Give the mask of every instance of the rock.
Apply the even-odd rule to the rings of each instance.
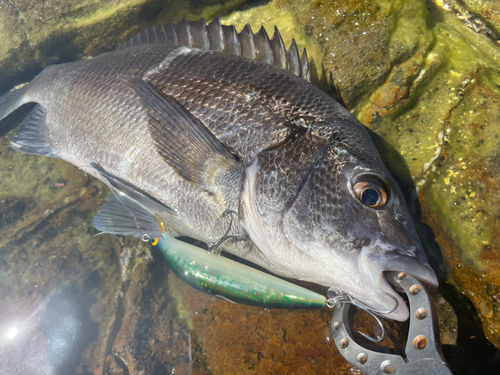
[[[392,66],[412,55],[416,48],[426,48],[420,44],[430,43],[424,36],[428,31],[425,25],[425,7],[420,1],[412,2],[399,1],[393,2],[360,0],[358,1],[333,1],[329,2],[315,1],[295,1],[293,7],[299,22],[306,29],[306,34],[317,40],[322,49],[322,63],[328,78],[332,77],[336,87],[341,93],[344,102],[350,110],[364,97],[368,95],[385,80]],[[410,37],[390,38],[391,29],[404,28]]]
[[[440,0],[435,0],[435,3],[440,7],[456,16],[465,26],[478,33],[482,33],[491,39],[495,44],[500,45],[500,6],[497,1],[487,0],[480,1],[468,0],[463,1],[451,0],[446,1]]]
[[[433,44],[426,50],[418,50],[414,56],[394,69],[384,84],[373,93],[368,103],[356,110],[359,118],[403,157],[412,181],[416,185],[423,212],[423,219],[433,230],[443,255],[445,270],[450,273],[459,290],[469,296],[478,309],[485,325],[485,333],[494,344],[500,345],[498,299],[498,265],[499,240],[497,230],[500,210],[497,186],[499,176],[498,155],[500,148],[499,130],[494,124],[498,122],[499,106],[499,52],[489,38],[466,28],[461,21],[452,14],[433,6],[428,13],[433,23]],[[395,169],[401,160],[388,160],[388,164]],[[415,59],[422,62],[417,69]]]

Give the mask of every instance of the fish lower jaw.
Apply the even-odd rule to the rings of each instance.
[[[399,272],[405,272],[413,276],[423,283],[429,288],[433,289],[438,287],[439,283],[435,271],[427,264],[419,260],[414,254],[413,247],[407,251],[402,250],[397,247],[375,240],[376,241],[367,242],[367,246],[362,247],[358,259],[358,263],[360,266],[360,270],[368,275],[372,275],[390,271]]]
[[[392,301],[392,307],[390,304],[387,311],[395,310],[388,313],[381,312],[381,315],[388,319],[393,320],[404,322],[409,319],[409,311],[408,307],[406,303],[396,291],[392,287],[382,274],[380,283],[382,291],[390,295],[396,299]],[[387,298],[391,297],[385,296]]]
[[[408,319],[409,315],[409,311],[407,305],[395,289],[391,286],[386,278],[386,273],[395,272],[404,272],[413,276],[429,287],[438,287],[438,281],[435,273],[430,266],[421,262],[412,255],[406,254],[385,244],[375,241],[368,246],[362,248],[358,260],[359,270],[370,282],[373,295],[372,299],[374,302],[372,306],[375,310],[379,310],[384,317],[395,320],[404,321]],[[396,300],[397,304],[395,309]]]

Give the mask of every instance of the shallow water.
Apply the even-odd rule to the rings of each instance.
[[[500,58],[494,4],[484,11],[471,9],[468,14],[456,2],[320,1],[261,2],[259,8],[243,1],[176,2],[165,7],[161,2],[147,1],[76,2],[48,1],[10,1],[2,3],[0,16],[10,37],[0,39],[0,78],[1,92],[28,80],[49,64],[86,58],[113,48],[149,24],[170,20],[212,18],[219,13],[240,28],[248,21],[255,30],[263,23],[272,35],[272,25],[278,25],[287,46],[293,36],[314,60],[316,84],[333,94],[331,75],[343,101],[370,130],[380,152],[405,191],[433,266],[442,274],[441,288],[435,296],[439,310],[444,353],[455,374],[496,373],[500,360],[500,315],[498,305],[500,294],[499,259],[500,199],[497,187],[499,179]],[[19,112],[0,124],[0,373],[19,374],[228,374],[349,374],[358,373],[345,362],[332,343],[329,331],[330,309],[305,311],[270,310],[233,304],[195,291],[178,280],[166,267],[160,256],[140,241],[109,235],[97,236],[91,220],[109,193],[105,186],[64,161],[19,153],[9,148],[9,139],[23,115]]]

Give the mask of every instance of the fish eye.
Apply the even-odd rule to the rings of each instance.
[[[379,208],[383,207],[387,203],[388,195],[388,189],[386,185],[382,180],[377,177],[373,175],[360,175],[355,181],[353,185],[353,189],[358,199],[365,205],[372,208]]]

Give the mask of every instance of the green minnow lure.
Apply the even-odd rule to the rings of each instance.
[[[200,248],[178,240],[169,232],[165,231],[162,238],[150,238],[149,243],[155,248],[161,251],[167,264],[176,275],[188,284],[201,291],[228,299],[235,302],[272,308],[306,308],[326,306],[326,298],[319,294],[278,278],[218,255],[212,254]]]

